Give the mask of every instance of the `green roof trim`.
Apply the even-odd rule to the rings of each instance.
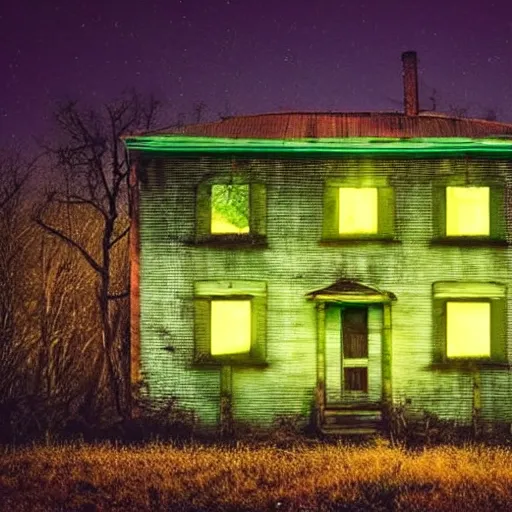
[[[302,139],[253,139],[160,135],[136,135],[124,137],[124,143],[129,150],[180,153],[227,153],[288,153],[311,154],[317,153],[348,154],[366,153],[389,154],[407,154],[418,156],[418,154],[493,154],[507,156],[512,156],[512,138],[432,138],[400,138],[366,137]]]

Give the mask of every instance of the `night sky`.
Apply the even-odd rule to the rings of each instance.
[[[467,108],[469,116],[484,117],[489,109],[495,109],[499,120],[512,122],[512,0],[483,1],[469,0],[388,1],[284,0],[138,0],[17,0],[0,6],[0,146],[13,141],[22,143],[49,132],[53,102],[75,98],[93,105],[112,99],[128,88],[154,94],[165,102],[169,121],[183,112],[191,122],[193,105],[203,101],[208,106],[203,119],[215,119],[222,115],[298,110],[341,111],[402,110],[401,53],[409,49],[418,51],[420,80],[420,109],[431,109],[434,95],[438,111],[448,111],[450,107]]]

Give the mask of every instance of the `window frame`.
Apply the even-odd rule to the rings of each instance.
[[[256,366],[266,365],[266,329],[267,305],[266,282],[260,281],[251,281],[231,280],[229,281],[199,281],[195,283],[194,310],[194,364],[207,365],[215,365],[224,364]],[[249,300],[251,304],[251,344],[250,351],[245,353],[211,355],[211,303],[215,300]]]
[[[266,246],[266,236],[267,202],[266,185],[260,182],[252,182],[246,179],[238,177],[227,177],[217,176],[213,179],[209,179],[199,183],[196,189],[196,217],[195,224],[196,228],[195,243],[199,245],[206,245],[222,247],[257,247]],[[212,189],[213,185],[249,185],[249,231],[245,233],[212,233],[211,227],[212,223]]]
[[[492,282],[452,282],[446,281],[433,283],[432,306],[433,357],[434,364],[444,364],[452,366],[482,364],[508,364],[507,316],[507,301],[506,288],[504,284]],[[490,356],[479,356],[447,357],[447,302],[490,302]]]
[[[324,183],[323,204],[322,243],[340,243],[352,241],[394,241],[396,234],[396,207],[395,188],[380,180],[376,180],[376,182],[361,182],[355,183],[350,180],[345,181],[333,180],[329,180]],[[377,233],[339,233],[339,188],[373,188],[377,190]]]
[[[505,211],[505,184],[489,181],[473,180],[470,184],[464,178],[453,177],[432,183],[432,227],[434,244],[457,245],[488,245],[507,245],[507,231]],[[447,235],[447,196],[446,191],[448,187],[487,187],[489,191],[489,235]]]

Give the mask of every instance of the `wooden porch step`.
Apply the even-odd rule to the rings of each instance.
[[[324,423],[327,424],[350,425],[366,423],[374,423],[379,424],[382,420],[382,415],[381,411],[352,410],[348,411],[340,411],[324,410]]]
[[[329,436],[367,436],[376,435],[380,433],[381,429],[374,427],[357,426],[345,427],[337,425],[325,425],[320,429],[322,434]]]
[[[365,417],[375,417],[382,418],[382,411],[374,409],[324,409],[324,416],[337,417],[362,416]]]
[[[348,402],[344,403],[330,403],[325,405],[325,410],[333,411],[336,410],[354,410],[377,411],[381,411],[383,407],[381,403],[375,402]]]
[[[362,408],[360,403],[358,408],[354,407],[352,403],[350,407],[346,407],[339,406],[334,408],[330,407],[324,409],[323,414],[324,421],[321,427],[321,433],[328,435],[373,435],[383,430],[382,411],[380,407],[373,406],[367,407],[371,404],[365,404]]]

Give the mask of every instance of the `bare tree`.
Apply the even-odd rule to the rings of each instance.
[[[116,253],[124,253],[117,248],[126,243],[129,228],[127,182],[129,167],[120,137],[127,132],[150,129],[155,122],[159,108],[158,102],[152,97],[145,99],[135,93],[130,93],[119,100],[105,105],[99,110],[84,109],[76,102],[69,102],[58,107],[55,116],[61,139],[58,143],[48,148],[64,178],[61,186],[50,191],[46,200],[36,214],[36,221],[42,228],[78,253],[92,270],[95,276],[95,294],[101,329],[102,353],[102,364],[97,383],[98,389],[105,378],[118,413],[122,418],[127,414],[126,403],[123,399],[123,385],[125,372],[120,363],[120,354],[126,351],[125,330],[119,321],[127,316],[122,310],[127,308],[128,290],[127,273],[122,279],[114,273],[124,266],[114,259]],[[80,218],[94,218],[100,227],[98,231],[89,234],[80,223]],[[55,224],[50,217],[51,210],[65,205],[68,217]]]
[[[64,432],[72,422],[88,427],[99,420],[98,409],[103,398],[96,386],[102,366],[103,355],[97,302],[95,296],[95,273],[77,251],[49,233],[37,227],[33,243],[33,260],[27,264],[27,270],[31,271],[32,294],[35,307],[31,313],[32,333],[28,344],[36,347],[37,356],[31,365],[30,372],[36,407],[32,407],[38,416],[38,432],[50,438],[55,432]],[[57,205],[46,213],[46,220],[53,224],[68,223],[67,205]],[[96,218],[83,216],[79,219],[83,231],[94,237],[99,234],[100,228]],[[25,423],[31,420],[31,415],[26,413]],[[98,397],[92,402],[90,396]]]
[[[0,435],[4,436],[10,431],[12,418],[16,413],[20,399],[27,393],[27,363],[35,357],[36,346],[28,342],[32,326],[27,320],[33,307],[32,292],[29,272],[26,264],[31,255],[34,227],[29,221],[29,212],[24,201],[27,195],[27,183],[37,164],[37,158],[30,161],[24,158],[22,152],[13,148],[0,149]]]
[[[19,205],[21,192],[22,188],[32,174],[41,155],[27,161],[23,158],[21,150],[12,148],[2,148],[0,151],[0,212],[3,218],[10,217],[9,214]]]
[[[19,331],[24,328],[23,322],[17,322],[23,299],[23,290],[25,277],[23,273],[23,258],[29,248],[31,238],[29,234],[30,230],[21,199],[24,187],[35,167],[37,159],[26,161],[19,150],[10,148],[0,150],[0,378],[0,397],[11,396],[20,367],[20,363],[26,355],[25,351],[26,347],[21,346],[22,337]]]

